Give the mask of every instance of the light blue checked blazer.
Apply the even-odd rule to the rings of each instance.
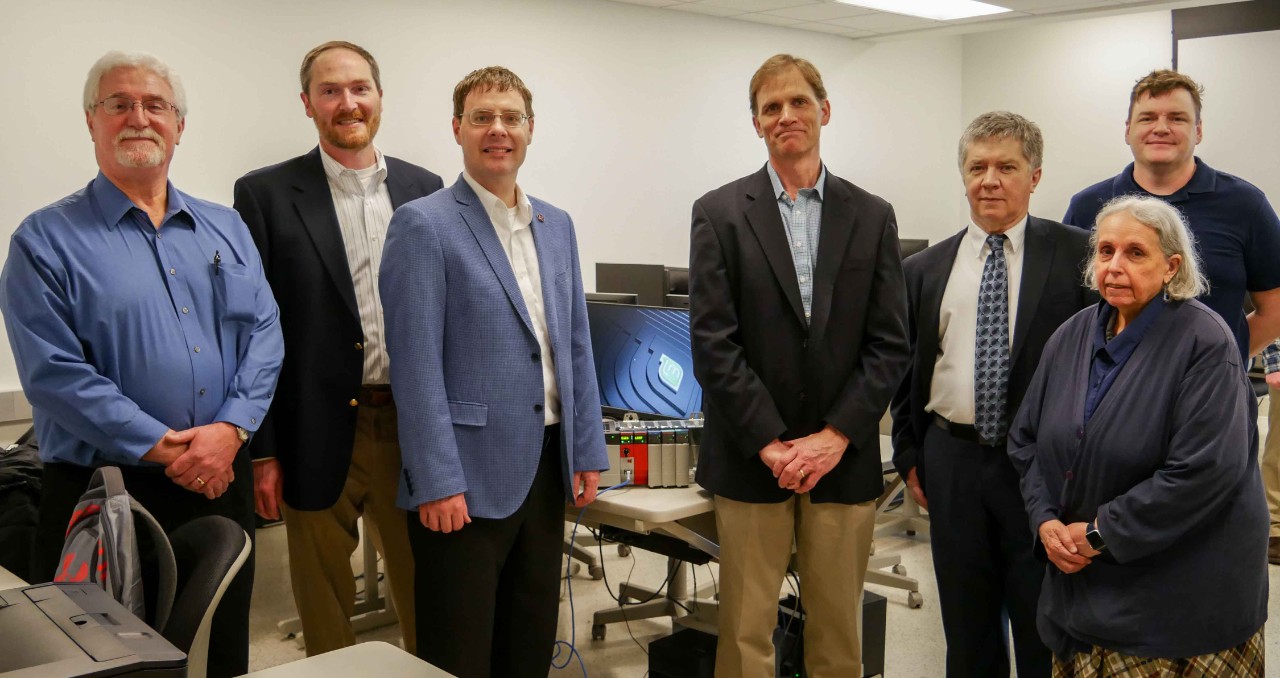
[[[428,501],[464,492],[471,517],[507,518],[525,501],[537,468],[544,432],[544,392],[538,342],[510,263],[481,201],[461,176],[453,186],[400,206],[390,222],[380,273],[380,287],[391,366],[391,381],[398,410],[402,468],[397,505],[409,511]],[[539,263],[549,337],[554,354],[561,405],[561,459],[566,499],[573,472],[608,469],[575,231],[568,213],[530,196],[533,217],[531,225]]]

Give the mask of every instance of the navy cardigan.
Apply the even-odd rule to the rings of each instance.
[[[1199,301],[1169,302],[1102,399],[1087,426],[1083,422],[1094,328],[1099,306],[1088,307],[1069,319],[1050,339],[1009,435],[1009,454],[1022,479],[1021,488],[1034,534],[1045,520],[1056,518],[1067,524],[1096,519],[1108,549],[1080,572],[1068,575],[1049,564],[1038,609],[1038,627],[1044,641],[1061,659],[1092,644],[1135,656],[1181,658],[1220,651],[1244,643],[1266,621],[1268,585],[1266,553],[1269,522],[1257,459],[1256,401],[1241,365],[1237,344],[1223,321]]]

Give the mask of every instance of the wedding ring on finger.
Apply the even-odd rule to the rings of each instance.
[[[204,481],[201,477],[197,476],[195,479],[198,484],[202,487],[206,485],[206,481]]]

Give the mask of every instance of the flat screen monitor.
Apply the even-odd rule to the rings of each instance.
[[[609,303],[637,305],[639,302],[637,294],[631,293],[607,292],[586,292],[585,297],[588,302],[605,302]]]
[[[925,249],[930,245],[928,239],[916,239],[902,238],[900,241],[900,248],[901,258],[904,259]]]
[[[607,414],[619,414],[627,411],[673,418],[688,418],[692,413],[701,411],[702,389],[693,376],[688,310],[587,302],[587,310],[602,406]]]

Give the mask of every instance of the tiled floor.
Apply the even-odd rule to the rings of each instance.
[[[885,675],[894,678],[933,678],[941,675],[945,653],[928,539],[901,535],[877,540],[877,554],[900,554],[908,575],[918,578],[925,605],[918,609],[908,609],[905,591],[869,585],[868,589],[888,597]],[[647,643],[672,632],[668,620],[639,620],[626,625],[610,625],[604,641],[591,640],[591,612],[616,606],[602,582],[589,579],[584,572],[572,578],[572,606],[567,595],[561,604],[559,638],[575,642],[588,676],[595,678],[641,678],[647,672]],[[284,529],[272,528],[259,532],[259,554],[251,622],[251,667],[258,670],[304,656],[292,641],[279,638],[275,622],[294,613],[285,553]],[[634,558],[619,556],[615,547],[605,546],[604,562],[609,585],[615,592],[620,582],[629,580],[639,585],[656,586],[665,579],[665,559],[654,554],[633,549]],[[1267,628],[1267,653],[1272,659],[1267,676],[1280,676],[1280,624],[1273,623]],[[566,668],[549,672],[551,676],[577,677],[583,674],[577,659],[569,657],[567,651],[560,657]],[[698,585],[710,593],[715,564],[696,568]],[[399,636],[393,627],[362,634],[359,639],[397,641]],[[1270,619],[1280,618],[1280,595],[1270,595],[1269,603]],[[1270,589],[1280,588],[1280,567],[1270,567]],[[1266,417],[1260,420],[1260,435],[1266,437]],[[570,625],[571,613],[576,623]]]

